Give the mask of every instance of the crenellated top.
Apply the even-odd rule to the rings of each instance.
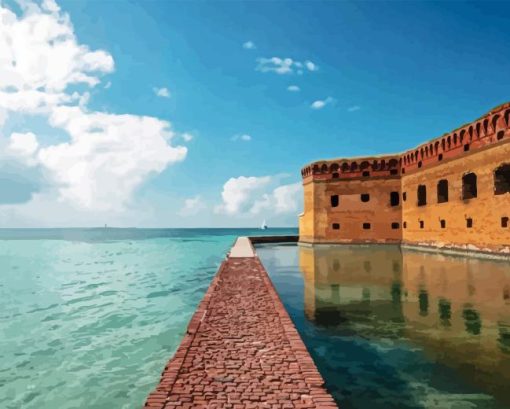
[[[394,176],[399,175],[399,171],[401,164],[399,155],[386,155],[384,156],[377,156],[337,159],[314,162],[304,167],[301,171],[302,177],[305,179],[310,176],[315,180],[341,179],[346,178],[358,178],[381,177]]]
[[[350,178],[363,178],[393,176],[399,176],[407,172],[435,164],[441,161],[467,154],[472,151],[480,149],[488,145],[510,139],[510,102],[497,107],[473,122],[460,127],[449,133],[434,139],[404,153],[382,156],[338,159],[314,162],[302,168],[301,172],[303,179],[324,180]]]

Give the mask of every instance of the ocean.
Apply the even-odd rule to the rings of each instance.
[[[222,260],[238,235],[279,235],[298,234],[296,229],[132,229],[97,228],[93,229],[0,229],[0,409],[140,408],[148,394],[157,383],[164,366],[179,345],[189,320]]]

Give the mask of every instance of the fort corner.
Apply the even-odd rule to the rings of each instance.
[[[301,243],[317,244],[322,243],[401,243],[405,245],[447,249],[453,251],[472,251],[484,254],[510,256],[510,102],[495,108],[477,120],[410,150],[399,154],[316,161],[301,169],[304,188],[304,210],[299,219],[299,239]]]

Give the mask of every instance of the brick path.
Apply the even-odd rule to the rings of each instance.
[[[265,270],[257,257],[228,258],[222,265],[190,322],[187,333],[177,351],[164,370],[160,383],[148,398],[144,407],[161,409],[180,408],[325,408],[337,408],[336,404],[323,386],[323,381],[281,302]]]

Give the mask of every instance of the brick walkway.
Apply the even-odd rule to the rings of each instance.
[[[181,408],[336,408],[336,404],[323,386],[323,381],[281,302],[265,270],[257,257],[229,258],[223,263],[191,321],[186,335],[176,353],[163,372],[160,384],[148,398],[145,407],[162,409]]]

